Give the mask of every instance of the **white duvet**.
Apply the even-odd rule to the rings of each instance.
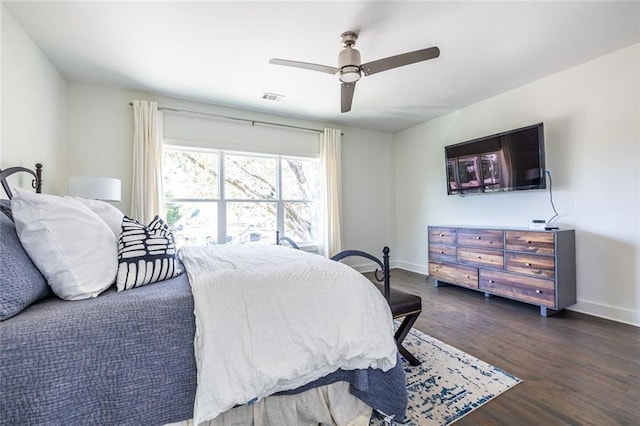
[[[189,275],[195,305],[196,335],[194,342],[198,384],[194,409],[194,424],[200,425],[236,405],[248,403],[279,391],[296,388],[339,369],[379,368],[386,371],[396,365],[396,353],[390,309],[378,289],[358,272],[347,266],[320,256],[281,246],[247,245],[226,245],[208,248],[184,247],[179,254]]]

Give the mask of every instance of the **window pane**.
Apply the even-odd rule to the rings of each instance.
[[[218,154],[205,152],[181,151],[165,150],[163,157],[163,180],[165,196],[167,199],[186,198],[191,198],[218,199]]]
[[[167,203],[167,222],[171,228],[178,248],[185,245],[196,246],[208,246],[218,244],[218,223],[217,202],[198,202],[196,203]]]
[[[281,162],[282,170],[282,198],[285,200],[313,200],[317,198],[319,191],[319,161],[315,160],[307,160],[285,159],[283,158]]]
[[[284,202],[285,224],[285,236],[291,238],[295,241],[302,242],[317,241],[317,228],[318,220],[316,203],[306,202]]]
[[[272,202],[228,202],[226,214],[227,218],[227,243],[259,243],[274,244],[276,240],[276,203]]]
[[[480,184],[480,180],[478,168],[477,164],[478,162],[478,156],[471,156],[469,157],[463,157],[458,159],[458,169],[459,179],[460,185],[462,189],[466,189],[479,188]]]
[[[270,158],[230,155],[225,155],[225,199],[260,199],[267,200],[276,198],[276,158]]]

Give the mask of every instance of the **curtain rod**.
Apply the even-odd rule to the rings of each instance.
[[[323,133],[323,130],[319,129],[303,127],[270,122],[264,121],[247,119],[243,118],[229,116],[218,114],[201,112],[188,110],[165,107],[158,106],[158,110],[180,113],[183,113],[197,115],[212,117],[230,120],[245,122],[250,123],[253,125],[258,124],[281,127],[289,128],[293,129]],[[133,102],[129,102],[129,106],[133,106]]]

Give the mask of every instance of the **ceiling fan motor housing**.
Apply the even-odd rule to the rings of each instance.
[[[340,52],[338,58],[338,62],[340,69],[340,80],[343,82],[351,82],[358,81],[361,76],[360,68],[361,58],[358,50],[348,46]]]

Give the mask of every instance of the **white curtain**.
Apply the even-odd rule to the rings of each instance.
[[[320,150],[321,154],[321,191],[322,203],[325,211],[320,228],[320,251],[323,255],[328,257],[337,253],[342,250],[342,211],[341,206],[342,202],[341,189],[341,131],[338,129],[325,128],[321,136]]]
[[[133,155],[133,168],[131,213],[133,218],[147,224],[153,219],[156,214],[164,218],[164,210],[161,167],[162,163],[162,145],[160,140],[161,128],[161,118],[156,101],[133,100],[134,126]]]

